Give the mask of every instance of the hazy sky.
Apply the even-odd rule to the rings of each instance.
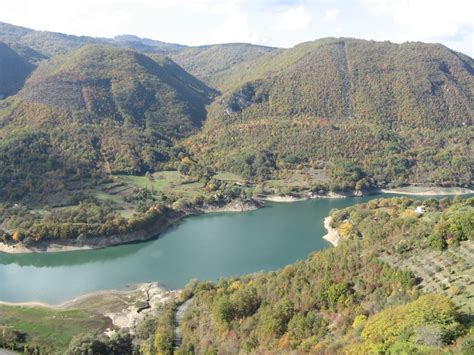
[[[194,45],[228,42],[248,42],[273,46],[290,47],[300,42],[328,36],[338,37],[343,36],[396,42],[413,41],[439,42],[470,55],[474,56],[474,0],[336,0],[332,1],[326,0],[0,0],[0,21],[37,29],[81,35],[112,37],[118,34],[133,34],[163,41]]]

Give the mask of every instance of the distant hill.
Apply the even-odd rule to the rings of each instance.
[[[31,178],[30,184],[38,184],[46,172],[54,173],[59,178],[72,174],[82,176],[107,172],[143,173],[167,162],[173,153],[173,141],[196,132],[206,116],[205,105],[211,102],[214,91],[167,58],[152,59],[135,51],[99,46],[86,46],[77,50],[42,63],[17,95],[0,105],[0,166],[4,177],[2,191],[10,190]],[[8,174],[18,179],[8,178]]]
[[[77,36],[47,31],[38,31],[31,29],[6,23],[0,22],[0,41],[3,41],[10,45],[20,45],[29,47],[39,52],[48,57],[67,52],[89,44],[106,45],[128,48],[144,52],[153,53],[168,53],[182,49],[186,47],[182,45],[141,38],[133,35],[122,35],[111,38],[98,38],[86,36]]]
[[[0,42],[0,100],[6,97],[14,94],[19,90],[20,90],[29,74],[34,70],[34,65],[30,63],[24,58],[4,43]]]
[[[248,65],[257,59],[267,54],[272,54],[280,52],[280,49],[243,43],[232,43],[230,44],[222,44],[183,48],[182,50],[170,54],[170,57],[188,71],[211,86],[218,88],[224,87],[230,72],[236,67]]]
[[[161,53],[166,54],[176,52],[188,47],[180,44],[170,43],[139,37],[132,35],[118,35],[113,38],[110,42],[139,51],[151,53]]]
[[[189,72],[213,87],[219,87],[226,81],[227,73],[235,67],[239,65],[251,62],[265,54],[277,52],[276,48],[240,43],[222,44],[193,47],[144,38],[129,34],[119,35],[112,38],[97,38],[85,36],[78,36],[46,31],[38,31],[31,29],[0,22],[0,40],[11,46],[25,48],[36,52],[35,60],[62,54],[89,44],[104,45],[131,49],[149,54],[167,55]]]
[[[227,77],[227,91],[211,106],[208,120],[202,134],[192,139],[188,146],[201,159],[220,168],[255,175],[259,165],[267,165],[273,168],[305,164],[328,167],[336,175],[350,165],[358,173],[343,177],[343,181],[367,179],[379,184],[416,182],[446,184],[458,183],[471,184],[470,162],[473,155],[469,142],[474,114],[474,62],[470,57],[453,51],[439,44],[412,43],[398,44],[350,39],[337,39],[329,38],[301,44],[291,49],[257,58],[247,70],[239,66],[239,75],[232,74]]]

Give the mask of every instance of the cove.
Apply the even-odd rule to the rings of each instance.
[[[321,237],[326,233],[322,222],[332,208],[341,208],[357,203],[361,203],[381,196],[366,196],[342,199],[326,199],[287,203],[267,203],[265,207],[254,211],[238,213],[213,213],[186,218],[154,240],[141,243],[124,245],[96,250],[55,253],[9,254],[0,253],[0,300],[14,302],[40,301],[54,304],[94,291],[120,288],[138,283],[156,281],[166,288],[174,289],[184,287],[191,279],[211,280],[261,271],[275,270],[293,262],[304,259],[311,253],[332,246]]]

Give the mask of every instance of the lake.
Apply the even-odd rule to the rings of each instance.
[[[322,221],[333,208],[341,208],[357,203],[361,203],[381,196],[366,196],[353,198],[312,200],[290,203],[270,203],[258,210],[240,213],[213,213],[186,218],[153,241],[118,246],[96,250],[55,253],[11,254],[0,253],[0,300],[15,302],[36,301],[58,303],[83,294],[100,290],[120,288],[142,282],[158,281],[162,286],[172,289],[181,288],[194,278],[212,280],[224,277],[278,269],[286,265],[305,258],[311,253],[332,246],[321,237],[326,234]]]

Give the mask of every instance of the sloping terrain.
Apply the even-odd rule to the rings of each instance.
[[[6,97],[14,94],[19,90],[20,90],[29,74],[34,70],[34,66],[4,43],[0,42],[0,100]]]
[[[191,283],[187,289],[187,295],[191,300],[180,325],[182,336],[181,352],[254,353],[285,353],[296,352],[332,354],[403,353],[440,353],[451,350],[458,353],[463,345],[467,350],[472,341],[472,286],[472,241],[474,237],[474,199],[436,200],[432,199],[423,202],[405,198],[391,198],[374,200],[331,212],[332,224],[342,239],[337,247],[315,253],[307,259],[273,272],[264,272],[238,278],[222,279],[216,283],[204,282]],[[416,258],[425,263],[423,280],[419,274],[419,268],[412,263]],[[155,342],[156,350],[161,350],[165,342]],[[423,204],[425,213],[417,213],[417,207]],[[435,267],[425,268],[434,262],[432,256],[437,254]],[[156,339],[163,335],[163,330],[157,328]],[[459,260],[453,264],[448,261],[452,258]]]
[[[418,43],[397,44],[349,39],[333,39],[329,38],[301,44],[291,49],[256,59],[248,71],[242,71],[240,76],[227,79],[227,87],[232,88],[211,106],[208,120],[202,134],[190,141],[189,146],[197,157],[217,167],[237,172],[244,171],[255,178],[259,166],[269,166],[273,169],[305,164],[312,166],[325,165],[342,187],[353,186],[358,181],[369,181],[378,185],[407,183],[470,184],[472,177],[470,169],[472,150],[470,143],[474,113],[474,78],[473,59],[452,51],[442,45]],[[357,172],[348,177],[339,175],[338,170],[347,170],[348,165]]]
[[[470,186],[472,182],[472,120],[474,116],[474,66],[472,58],[437,44],[413,43],[398,44],[342,38],[327,38],[300,44],[290,49],[280,49],[239,43],[193,47],[189,47],[125,35],[110,39],[71,36],[41,31],[0,23],[0,39],[10,45],[26,62],[41,64],[15,98],[2,104],[0,115],[5,147],[23,146],[39,139],[30,135],[32,126],[43,128],[35,133],[43,138],[41,147],[26,148],[48,153],[30,162],[32,172],[46,158],[49,167],[37,176],[61,166],[62,175],[96,171],[138,173],[164,167],[163,163],[181,152],[188,155],[204,170],[209,169],[233,172],[251,180],[284,179],[287,171],[316,169],[330,178],[330,184],[321,180],[330,190],[345,190],[413,184],[452,186]],[[79,137],[75,147],[64,157],[64,147],[52,152],[51,127],[63,130],[61,135]],[[73,125],[63,125],[71,116],[81,129],[72,132]],[[132,51],[115,47],[130,47],[150,53],[151,57]],[[217,93],[206,85],[219,89],[222,95],[213,101]],[[171,147],[184,138],[178,149]],[[157,54],[166,52],[173,60]],[[90,43],[107,45],[93,47]]]
[[[182,45],[146,39],[131,35],[122,35],[111,38],[98,38],[86,36],[77,36],[47,31],[38,31],[31,29],[6,23],[0,22],[0,41],[3,41],[10,45],[19,45],[30,48],[48,57],[50,57],[58,54],[62,54],[89,44],[106,45],[132,49],[139,51],[151,53],[168,53],[187,47]]]
[[[228,44],[223,44],[193,47],[188,47],[174,53],[170,53],[170,57],[190,73],[202,80],[212,87],[220,89],[224,89],[229,78],[232,77],[231,73],[240,72],[260,58],[280,52],[280,49],[243,43],[232,43]]]
[[[159,62],[133,51],[108,47],[87,46],[75,51],[52,59],[41,64],[17,95],[2,103],[0,107],[1,166],[3,180],[2,193],[17,195],[38,185],[47,192],[49,187],[41,185],[43,175],[49,172],[53,187],[58,185],[56,180],[68,175],[87,176],[94,174],[121,172],[144,172],[155,168],[169,160],[169,156],[175,154],[172,147],[176,139],[188,136],[197,131],[206,116],[205,105],[209,103],[215,92],[167,58],[161,58]]]

